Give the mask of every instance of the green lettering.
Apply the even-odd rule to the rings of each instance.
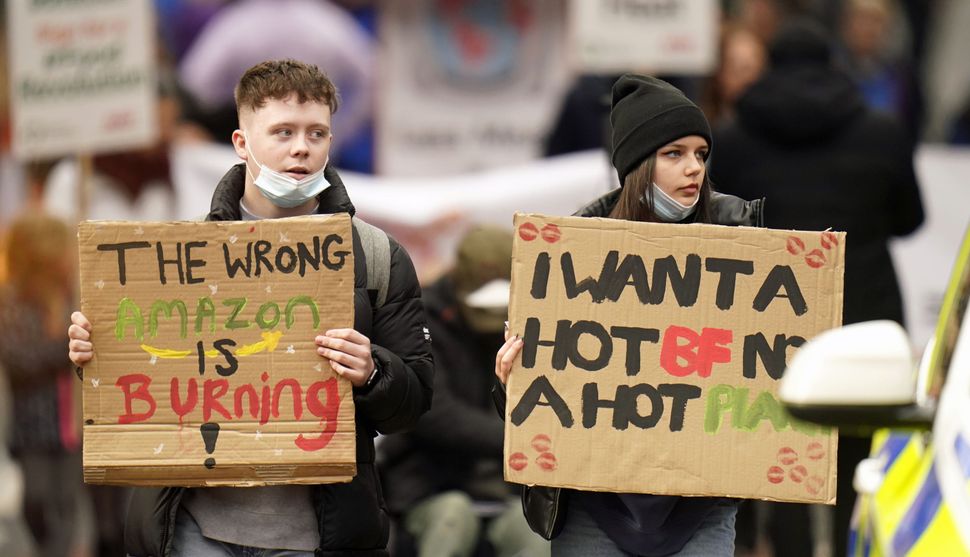
[[[116,339],[120,340],[124,339],[126,329],[129,324],[134,325],[134,336],[136,340],[142,341],[143,337],[143,317],[139,306],[125,296],[119,303],[116,320],[115,333]]]
[[[313,328],[316,329],[319,325],[319,313],[316,303],[308,296],[304,295],[291,298],[287,304],[285,312],[286,325],[287,329],[291,328],[295,319],[293,313],[295,306],[299,304],[306,305],[311,311],[313,319]]]
[[[729,385],[717,385],[709,390],[704,427],[705,431],[710,434],[715,434],[719,431],[721,424],[723,412],[728,408],[732,406],[734,402],[734,388]]]
[[[770,420],[775,431],[781,431],[787,428],[788,424],[787,416],[782,407],[775,397],[768,391],[762,391],[757,397],[745,414],[743,423],[738,425],[740,429],[748,431],[756,431],[764,419]]]
[[[233,306],[232,312],[226,321],[225,328],[229,330],[241,329],[250,327],[250,322],[247,320],[237,321],[236,319],[239,313],[244,309],[248,302],[247,298],[232,298],[222,301],[223,305],[228,306]]]
[[[183,301],[179,300],[174,300],[170,302],[166,302],[161,300],[156,300],[151,307],[149,321],[149,335],[153,338],[157,335],[158,323],[158,314],[164,312],[167,318],[171,318],[173,309],[179,311],[180,321],[180,338],[186,338],[187,334],[187,322],[188,320],[187,309]]]
[[[207,317],[209,318],[209,332],[214,334],[216,326],[216,311],[212,300],[209,296],[199,298],[197,306],[195,322],[195,331],[198,335],[202,332],[203,324],[203,319]]]
[[[267,330],[276,327],[281,318],[281,311],[278,305],[274,302],[270,301],[261,305],[255,317],[257,325],[262,329]],[[265,314],[267,310],[273,310],[273,316],[268,322],[265,318]]]

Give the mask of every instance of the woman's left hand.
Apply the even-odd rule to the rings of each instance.
[[[506,330],[506,341],[499,350],[496,356],[495,367],[495,373],[503,385],[507,383],[508,377],[511,371],[512,364],[520,352],[524,343],[517,335],[512,335]]]

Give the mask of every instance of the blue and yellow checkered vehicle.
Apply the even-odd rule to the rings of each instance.
[[[970,230],[968,230],[951,277],[934,336],[925,352],[920,366],[917,402],[934,409],[932,430],[880,430],[875,433],[870,458],[862,462],[857,469],[854,484],[859,493],[850,538],[850,554],[859,557],[933,557],[970,556],[970,314],[967,309],[970,292]]]

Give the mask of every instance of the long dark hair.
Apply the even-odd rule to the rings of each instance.
[[[616,204],[609,214],[610,218],[644,222],[661,222],[654,212],[654,198],[652,184],[654,171],[656,164],[656,152],[647,158],[624,178],[623,189]],[[706,171],[698,194],[700,198],[692,215],[693,222],[706,223],[711,223],[710,206],[710,194],[712,187],[708,173]]]

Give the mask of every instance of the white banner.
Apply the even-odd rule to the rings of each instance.
[[[381,77],[378,81],[377,166],[379,173],[396,176],[423,176],[446,175],[519,163],[536,158],[560,104],[568,76],[564,56],[565,12],[561,0],[457,0],[453,1],[413,0],[383,3],[381,14]]]
[[[51,157],[80,152],[96,152],[147,145],[153,141],[157,133],[154,46],[153,3],[149,0],[9,0],[8,21],[13,149],[18,158]]]
[[[572,46],[580,70],[589,73],[620,73],[631,71],[642,73],[707,74],[714,70],[716,59],[719,8],[717,0],[572,0],[570,4],[570,25],[574,39]]]

